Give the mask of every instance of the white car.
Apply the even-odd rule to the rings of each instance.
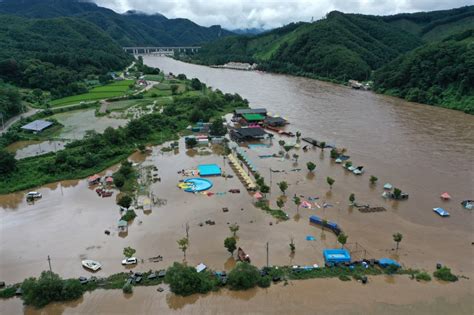
[[[31,199],[35,199],[42,198],[42,194],[38,192],[32,191],[33,192],[29,192],[26,194],[26,198]]]
[[[122,260],[122,265],[128,265],[137,264],[137,262],[138,262],[136,257],[132,257]]]

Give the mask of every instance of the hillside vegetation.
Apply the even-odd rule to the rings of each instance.
[[[112,70],[123,69],[133,58],[127,54],[106,34],[94,25],[88,22],[73,18],[39,19],[28,19],[5,15],[0,17],[2,21],[0,25],[0,79],[22,87],[50,91],[54,98],[61,97],[88,91],[81,81],[91,75],[104,74]]]
[[[99,27],[122,46],[172,46],[195,45],[214,40],[233,33],[223,30],[220,26],[202,27],[186,19],[169,19],[159,14],[148,15],[143,13],[131,11],[124,14],[119,14],[113,11],[85,1],[71,0],[4,0],[0,5],[0,13],[12,14],[30,18],[41,18],[74,17],[89,21]]]
[[[466,6],[464,7],[454,9],[428,12],[406,13],[382,17],[384,21],[404,30],[420,37],[427,41],[438,41],[455,34],[463,32],[467,30],[474,29],[474,6]]]
[[[260,69],[272,72],[292,74],[339,82],[346,82],[350,79],[363,80],[374,80],[377,91],[399,96],[410,100],[462,110],[472,113],[472,89],[473,83],[472,62],[472,30],[474,30],[474,5],[457,9],[390,16],[373,16],[354,14],[346,14],[335,11],[328,14],[324,19],[311,23],[294,23],[272,31],[254,36],[231,36],[206,45],[198,54],[191,56],[187,60],[208,65],[225,63],[231,61],[257,63]]]
[[[411,101],[429,104],[439,104],[445,107],[464,111],[474,115],[474,31],[470,30],[458,35],[450,37],[442,41],[428,44],[404,55],[383,67],[375,73],[375,87],[377,91],[401,97]]]
[[[371,71],[394,59],[400,54],[421,45],[421,39],[409,33],[395,28],[377,17],[351,14],[344,14],[336,11],[328,14],[326,18],[314,23],[305,23],[291,24],[279,29],[253,37],[243,36],[228,37],[204,46],[196,57],[197,61],[206,64],[217,64],[232,61],[257,62],[265,70],[301,75],[326,77],[342,81],[346,79],[368,79]]]

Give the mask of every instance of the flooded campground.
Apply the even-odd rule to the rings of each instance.
[[[223,157],[210,149],[204,154],[187,151],[181,138],[178,151],[164,152],[157,146],[149,154],[132,156],[140,167],[157,166],[161,181],[151,184],[150,190],[161,202],[148,213],[140,212],[130,225],[126,236],[119,236],[116,227],[120,214],[114,198],[100,198],[85,180],[55,183],[38,189],[44,197],[33,205],[25,203],[24,192],[1,196],[0,278],[8,283],[20,281],[29,276],[36,276],[48,266],[46,256],[51,255],[53,271],[65,277],[88,275],[79,262],[85,258],[99,260],[104,266],[95,276],[101,276],[128,270],[120,264],[123,247],[132,246],[141,262],[133,269],[141,271],[162,269],[184,258],[175,241],[185,235],[185,224],[189,224],[190,247],[187,252],[187,263],[194,265],[203,262],[215,270],[230,270],[235,263],[222,244],[229,233],[228,224],[236,223],[240,226],[238,244],[251,256],[253,265],[262,266],[266,264],[265,244],[269,243],[269,260],[272,265],[323,264],[322,249],[338,246],[334,235],[309,224],[308,216],[317,215],[338,223],[349,237],[347,246],[356,254],[370,258],[391,257],[401,262],[404,266],[432,271],[438,262],[448,265],[456,273],[470,277],[453,284],[442,284],[436,281],[424,284],[400,276],[395,279],[375,278],[365,287],[355,282],[345,283],[336,279],[328,280],[292,281],[289,286],[277,285],[268,289],[237,293],[226,291],[181,299],[167,292],[157,293],[155,288],[137,288],[132,297],[122,297],[122,291],[96,291],[75,302],[48,306],[48,314],[86,313],[97,309],[104,313],[121,313],[132,307],[145,313],[176,310],[185,313],[197,313],[208,307],[215,313],[235,313],[237,308],[248,307],[248,312],[269,313],[277,307],[282,313],[313,313],[317,309],[325,313],[375,313],[384,308],[395,314],[413,310],[432,315],[435,309],[444,310],[457,303],[460,315],[472,309],[472,278],[474,274],[472,244],[473,221],[471,212],[462,208],[460,202],[473,196],[474,117],[463,113],[417,104],[308,79],[259,73],[209,68],[186,64],[162,57],[149,57],[144,62],[171,72],[199,78],[208,84],[225,92],[237,92],[249,100],[252,107],[266,107],[269,111],[285,116],[290,122],[288,130],[344,147],[356,165],[364,165],[366,173],[358,177],[333,162],[327,149],[312,148],[306,153],[299,149],[290,151],[299,155],[298,160],[267,157],[280,150],[278,139],[292,143],[296,139],[277,136],[264,146],[242,147],[259,172],[271,186],[272,208],[281,194],[276,183],[285,180],[289,185],[284,209],[291,219],[281,223],[253,205],[255,199],[245,189]],[[214,195],[185,193],[176,186],[184,178],[178,171],[214,162],[234,178],[212,177]],[[387,181],[411,194],[407,201],[391,201],[380,197]],[[349,205],[348,196],[355,193],[357,202],[387,208],[383,213],[364,213]],[[22,309],[18,299],[0,302],[0,309],[14,314]],[[291,199],[295,194],[311,201],[311,208],[297,208]],[[438,206],[448,208],[452,217],[440,218],[431,209]],[[397,253],[391,236],[400,231],[404,236]],[[306,164],[310,160],[317,165],[314,176],[307,173]],[[447,190],[453,198],[447,202],[440,201],[439,194]],[[296,253],[290,256],[290,237],[296,242]],[[163,261],[155,264],[147,259],[159,255],[163,256]],[[318,305],[317,300],[333,301],[332,307]],[[375,186],[369,184],[370,174],[380,179]],[[326,182],[328,175],[336,180],[331,190]],[[229,189],[240,189],[240,194],[229,193]],[[306,241],[307,236],[313,236],[315,241]],[[215,221],[215,225],[205,224],[207,220]],[[342,295],[344,299],[335,305]]]

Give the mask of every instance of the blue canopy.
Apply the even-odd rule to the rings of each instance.
[[[342,263],[349,262],[351,261],[351,257],[349,251],[345,249],[324,249],[323,251],[323,255],[326,263],[332,264],[337,263]]]
[[[396,267],[401,267],[401,265],[397,262],[391,259],[387,258],[382,258],[380,259],[379,260],[379,265],[382,267],[387,267],[391,265],[398,266]]]

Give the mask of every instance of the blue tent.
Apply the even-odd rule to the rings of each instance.
[[[397,262],[391,259],[387,258],[381,258],[379,261],[379,265],[382,267],[387,267],[391,265],[398,266],[396,267],[401,267],[401,265]]]
[[[446,217],[450,215],[449,212],[442,208],[433,208],[433,211],[437,213],[439,215],[443,217]]]
[[[334,264],[350,262],[351,261],[351,257],[349,251],[345,249],[324,249],[323,251],[323,255],[326,263],[331,265]]]

